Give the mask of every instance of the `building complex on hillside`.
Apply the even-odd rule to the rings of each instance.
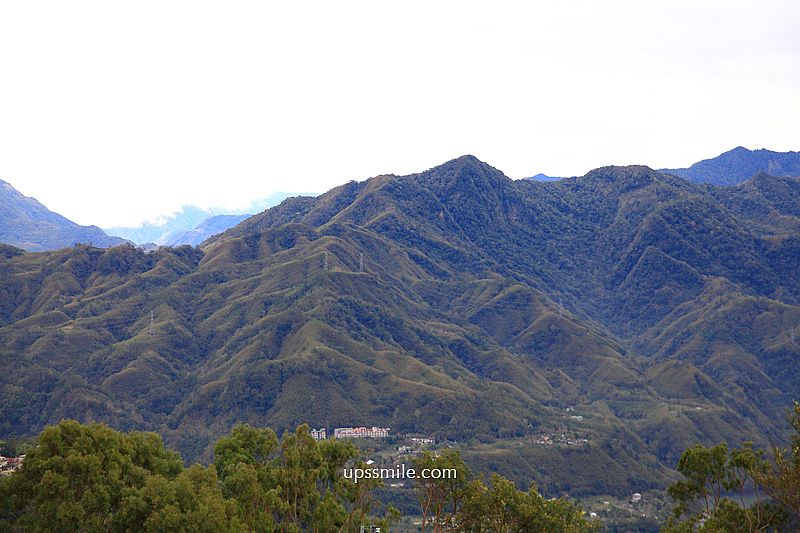
[[[343,438],[384,438],[389,436],[390,428],[383,428],[373,427],[369,428],[365,427],[349,428],[336,428],[334,431],[334,437],[338,439]]]
[[[18,457],[8,457],[0,456],[0,475],[9,475],[15,471],[20,468],[25,459],[25,455]]]

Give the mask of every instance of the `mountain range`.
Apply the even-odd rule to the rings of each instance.
[[[764,149],[750,150],[740,146],[710,159],[704,160],[694,164],[687,168],[665,169],[660,171],[681,177],[695,183],[707,183],[719,185],[736,185],[744,182],[761,172],[776,176],[800,176],[800,152],[777,152]],[[554,181],[562,179],[540,173],[524,179],[535,181]]]
[[[88,244],[99,247],[109,247],[124,243],[124,239],[109,236],[96,226],[81,226],[56,213],[52,212],[35,199],[21,194],[8,183],[0,179],[0,242],[14,246],[27,251],[37,251],[57,249],[72,246],[77,243]]]
[[[734,187],[699,184],[642,166],[599,168],[581,177],[548,182],[514,180],[470,155],[409,176],[385,175],[343,185],[317,197],[293,197],[195,246],[164,248],[148,253],[127,245],[109,249],[81,246],[40,254],[26,254],[7,246],[0,252],[0,391],[0,438],[35,433],[63,417],[107,422],[117,427],[156,430],[189,459],[210,459],[210,443],[238,421],[285,430],[303,422],[319,427],[370,425],[391,427],[393,432],[430,434],[465,446],[471,464],[508,475],[525,487],[532,478],[548,494],[619,494],[666,485],[682,450],[696,443],[755,441],[763,445],[786,434],[783,410],[800,392],[800,179],[761,173]],[[587,444],[562,447],[541,445],[541,435],[567,434]]]
[[[135,227],[113,227],[103,230],[95,226],[81,226],[63,216],[48,209],[34,198],[24,196],[6,182],[0,180],[0,242],[28,251],[38,251],[53,250],[72,246],[79,243],[106,248],[129,242],[151,247],[160,246],[198,245],[208,238],[237,224],[252,215],[277,204],[291,195],[287,193],[276,193],[264,199],[253,201],[246,208],[239,210],[210,209],[202,208],[193,205],[183,206],[180,211],[156,222],[147,222]]]
[[[0,209],[0,242],[31,251],[54,250],[80,242],[102,247],[114,246],[126,240],[146,247],[190,245],[196,246],[212,236],[234,226],[250,216],[275,205],[294,194],[278,192],[269,197],[251,202],[247,208],[236,210],[212,209],[189,205],[184,206],[177,212],[155,222],[144,222],[138,226],[105,228],[105,232],[94,226],[80,226],[62,216],[50,211],[34,199],[20,194],[8,183],[0,181],[2,205]],[[800,175],[800,152],[775,152],[763,149],[753,151],[740,146],[714,158],[695,163],[689,168],[661,170],[696,183],[708,183],[720,185],[734,185],[744,182],[760,172],[778,176]],[[564,179],[539,173],[526,180],[549,182]]]

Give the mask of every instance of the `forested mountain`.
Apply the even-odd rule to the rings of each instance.
[[[692,165],[688,168],[676,169],[664,169],[663,172],[679,176],[696,183],[709,183],[719,185],[735,185],[743,182],[761,172],[776,176],[800,176],[800,152],[776,152],[764,149],[750,150],[740,146],[711,159],[701,161]]]
[[[34,198],[24,196],[5,181],[0,180],[0,243],[11,245],[29,251],[52,250],[72,246],[77,243],[88,244],[103,248],[117,245],[126,242],[121,238],[109,236],[96,226],[82,226],[48,209]]]
[[[470,462],[527,482],[534,476],[545,492],[614,493],[666,485],[681,451],[696,443],[758,441],[787,431],[783,409],[800,395],[800,231],[798,179],[759,175],[735,188],[700,185],[644,167],[607,167],[555,182],[515,181],[469,155],[409,177],[388,175],[343,185],[316,198],[294,197],[195,247],[166,248],[147,254],[128,245],[105,250],[84,246],[43,254],[4,253],[0,263],[0,363],[6,370],[0,378],[0,437],[33,432],[64,417],[106,421],[117,427],[158,430],[188,458],[210,459],[209,444],[238,421],[285,430],[305,421],[313,426],[379,425],[471,443]],[[546,447],[532,437],[559,432],[588,439],[586,446]]]

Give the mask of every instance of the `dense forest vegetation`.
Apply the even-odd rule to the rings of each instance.
[[[496,472],[524,488],[534,478],[545,497],[603,495],[627,499],[633,492],[663,491],[677,479],[676,465],[685,449],[725,442],[733,450],[749,440],[759,449],[786,438],[792,428],[777,414],[800,393],[800,179],[760,174],[733,188],[698,184],[644,167],[604,167],[582,176],[547,183],[516,180],[467,155],[418,174],[347,183],[315,198],[292,198],[195,247],[163,248],[149,253],[127,245],[104,250],[85,245],[35,254],[0,246],[0,438],[9,442],[36,434],[68,417],[82,423],[103,422],[120,431],[155,431],[188,462],[212,462],[216,442],[239,422],[284,432],[306,423],[314,427],[380,426],[392,428],[392,435],[420,434],[456,443],[474,471]]]
[[[178,453],[164,448],[158,434],[137,432],[122,433],[100,424],[82,425],[70,419],[44,429],[19,470],[0,480],[0,526],[3,530],[34,532],[67,531],[102,532],[190,532],[253,531],[315,532],[358,531],[362,525],[387,530],[400,513],[374,498],[372,492],[382,481],[372,478],[355,481],[342,474],[345,466],[367,468],[350,440],[314,440],[305,425],[278,438],[273,430],[240,425],[216,442],[214,462],[208,466],[194,464],[186,469]],[[518,490],[512,482],[493,474],[489,487],[480,479],[474,478],[456,451],[437,454],[428,452],[413,460],[419,472],[426,468],[454,469],[457,474],[446,479],[420,479],[415,489],[419,499],[422,531],[590,531],[596,529],[571,502],[544,499],[533,486],[526,492]]]
[[[241,424],[216,442],[213,465],[194,464],[186,469],[178,453],[165,449],[158,434],[137,432],[122,433],[100,424],[82,425],[70,419],[45,429],[30,448],[21,469],[0,480],[0,526],[9,531],[150,531],[154,532],[245,531],[359,531],[362,525],[388,530],[401,514],[375,497],[374,492],[383,482],[373,476],[354,480],[343,473],[345,468],[369,468],[351,440],[315,440],[304,425],[278,439],[274,431]],[[677,466],[682,478],[667,489],[675,504],[673,517],[663,524],[664,532],[723,532],[790,531],[800,523],[800,403],[795,403],[789,419],[794,431],[788,446],[776,446],[768,453],[747,445],[730,451],[725,443],[709,447],[698,445],[684,451]],[[527,492],[518,489],[514,483],[493,472],[489,481],[473,475],[456,450],[425,451],[411,460],[418,472],[434,469],[456,473],[444,478],[415,479],[420,531],[513,532],[578,532],[598,530],[603,524],[564,499],[545,499],[532,484]]]

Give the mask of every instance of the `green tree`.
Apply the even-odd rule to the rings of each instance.
[[[762,499],[763,493],[757,481],[760,475],[768,470],[769,466],[762,451],[754,450],[748,442],[742,449],[729,450],[725,443],[708,448],[698,445],[688,449],[681,455],[677,469],[685,478],[668,487],[668,494],[676,503],[673,516],[666,525],[666,531],[698,531],[717,532],[764,531],[784,525],[787,517],[780,509]],[[746,502],[746,495],[755,495],[756,501],[749,507]]]
[[[142,488],[132,488],[127,490],[119,511],[111,522],[109,531],[148,532],[157,533],[161,532],[210,533],[225,531],[230,532],[248,531],[238,518],[236,504],[233,500],[224,498],[215,470],[195,464],[172,479],[157,475],[150,476]]]
[[[275,432],[269,428],[259,429],[243,424],[237,424],[229,435],[221,437],[215,445],[215,460],[214,465],[221,481],[224,495],[232,499],[236,503],[239,515],[244,524],[252,531],[273,531],[276,527],[275,516],[285,512],[285,505],[279,497],[278,489],[274,487],[274,471],[278,465],[277,453],[279,445]]]
[[[182,471],[182,462],[177,453],[164,449],[160,436],[149,433],[123,434],[100,424],[82,425],[72,420],[66,420],[56,425],[45,428],[39,436],[39,446],[29,451],[22,469],[0,484],[3,519],[7,525],[26,531],[108,531],[127,493],[127,489],[144,487],[149,477],[155,474],[171,480]]]
[[[366,466],[358,462],[358,450],[350,441],[315,442],[305,425],[285,434],[280,443],[272,430],[239,425],[217,442],[213,467],[195,465],[185,470],[178,454],[165,449],[158,435],[147,433],[122,433],[99,424],[84,425],[68,420],[44,429],[39,438],[39,445],[31,451],[20,471],[0,481],[0,530],[21,531],[142,531],[146,532],[285,531],[353,531],[366,524],[388,525],[397,514],[390,508],[383,518],[372,518],[381,505],[371,495],[380,480],[361,480],[358,484],[344,477],[341,471],[347,465]]]
[[[788,447],[774,446],[773,451],[773,460],[768,469],[762,470],[756,473],[755,477],[757,481],[772,498],[783,505],[793,514],[796,521],[800,522],[800,402],[795,401],[792,409],[789,413],[789,420],[794,430]]]
[[[415,490],[421,506],[423,533],[430,526],[435,533],[460,530],[464,526],[461,522],[469,517],[463,512],[465,502],[472,497],[474,499],[473,491],[477,489],[476,485],[470,483],[471,472],[462,459],[458,451],[450,449],[439,453],[425,451],[412,461],[417,473],[417,477],[415,481]],[[421,477],[424,470],[430,472],[438,469],[442,472],[452,472],[452,475],[443,476],[437,479],[431,477],[427,478]]]
[[[473,479],[468,468],[456,450],[448,450],[439,454],[424,452],[413,461],[419,475],[423,469],[439,469],[443,472],[448,469],[456,473],[456,477],[426,478],[416,477],[416,491],[421,507],[423,532],[430,528],[434,532],[458,531],[512,533],[555,531],[571,533],[597,530],[597,526],[584,518],[582,511],[563,499],[546,500],[532,484],[527,492],[518,490],[513,482],[494,473],[489,488],[479,479]]]
[[[228,469],[242,463],[254,466],[260,465],[274,459],[278,448],[278,440],[274,430],[267,428],[259,429],[243,424],[237,424],[232,430],[230,435],[224,436],[217,440],[214,451],[215,455],[214,465],[219,476],[224,479]]]
[[[381,505],[372,496],[372,492],[379,484],[379,480],[360,480],[357,484],[341,475],[346,465],[359,466],[357,448],[349,441],[330,440],[317,442],[312,438],[308,425],[301,425],[293,432],[286,432],[279,443],[272,430],[258,429],[238,424],[229,435],[218,440],[215,450],[215,467],[220,476],[224,495],[235,501],[238,516],[248,529],[255,531],[356,531],[360,525],[374,523],[386,526],[396,515],[390,508],[385,519],[372,518]]]
[[[685,451],[680,458],[677,469],[685,478],[668,488],[668,493],[677,503],[674,512],[676,518],[688,514],[710,516],[715,512],[723,495],[723,486],[728,449],[726,444],[720,444],[711,448],[698,445]]]

